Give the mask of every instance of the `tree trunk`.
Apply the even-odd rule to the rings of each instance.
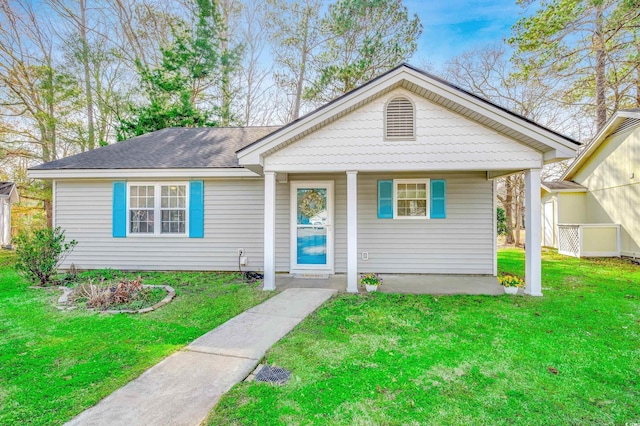
[[[505,185],[505,197],[503,201],[503,205],[505,212],[505,216],[508,228],[508,231],[506,235],[506,244],[510,245],[514,244],[513,219],[513,191],[512,187],[511,176],[509,176],[504,179]]]
[[[89,46],[87,37],[86,22],[86,4],[85,0],[79,0],[81,15],[80,33],[82,45],[82,61],[84,70],[85,84],[86,108],[88,126],[87,143],[87,147],[90,151],[96,147],[95,139],[94,114],[94,109],[92,92],[91,77],[89,59]]]
[[[604,42],[603,37],[603,5],[596,5],[596,27],[593,41],[596,59],[595,73],[596,83],[596,119],[597,129],[599,130],[603,128],[606,122],[606,114],[607,116],[606,105],[605,88],[606,84],[605,65],[605,59],[606,59]]]
[[[231,58],[229,56],[229,34],[228,30],[229,26],[229,19],[231,12],[231,5],[229,0],[221,1],[221,9],[224,27],[221,33],[221,46],[222,50],[221,73],[221,126],[230,126],[231,122],[231,106],[232,98],[231,93],[230,66],[229,62]]]
[[[308,55],[308,26],[307,24],[303,41],[301,62],[300,65],[300,69],[296,85],[296,91],[292,114],[291,115],[292,120],[296,120],[299,116],[301,101],[302,93],[304,82],[306,70],[306,66]]]

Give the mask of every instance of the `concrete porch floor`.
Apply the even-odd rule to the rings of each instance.
[[[383,285],[377,290],[382,293],[421,294],[432,294],[436,295],[451,294],[486,295],[499,295],[504,294],[504,290],[498,283],[496,277],[490,276],[431,275],[407,274],[380,274],[383,280]],[[345,274],[329,275],[328,279],[312,278],[297,278],[290,274],[276,274],[276,292],[292,288],[313,288],[334,289],[340,292],[346,292],[347,284],[347,278]],[[359,285],[359,292],[366,292],[365,288]]]

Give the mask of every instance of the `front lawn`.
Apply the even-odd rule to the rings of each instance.
[[[292,381],[281,387],[255,383],[238,384],[224,397],[211,414],[210,425],[383,424],[539,424],[552,425],[581,424],[640,424],[640,267],[625,260],[577,260],[546,251],[543,256],[543,298],[508,296],[428,296],[375,294],[367,296],[340,295],[327,303],[269,351],[267,362],[292,370]],[[498,256],[501,271],[523,274],[523,251],[503,249]]]
[[[60,312],[53,306],[61,291],[29,289],[28,284],[14,273],[11,253],[1,249],[0,254],[0,425],[35,424],[39,425],[62,424],[126,383],[171,353],[227,320],[267,298],[269,294],[243,282],[237,274],[194,273],[142,273],[143,284],[168,284],[176,290],[177,299],[157,311],[142,315],[110,315],[84,311]],[[89,273],[84,276],[114,275],[112,270],[101,273]]]

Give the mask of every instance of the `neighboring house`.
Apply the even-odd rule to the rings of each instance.
[[[594,138],[576,158],[558,182],[543,182],[542,203],[543,241],[544,245],[558,248],[560,253],[578,257],[599,256],[640,256],[640,109],[617,111]]]
[[[276,273],[347,274],[347,291],[356,292],[359,272],[485,275],[497,275],[495,177],[525,170],[528,211],[539,211],[540,169],[546,163],[574,157],[577,143],[431,75],[403,64],[295,121],[279,128],[237,128],[167,129],[32,168],[29,173],[32,178],[53,179],[54,222],[80,243],[66,261],[80,268],[106,268],[168,270],[237,270],[239,248],[245,253],[249,268],[264,271],[264,289],[275,289]],[[540,232],[527,233],[526,276],[528,294],[540,295]],[[540,229],[540,214],[527,215],[527,229]]]
[[[0,182],[0,247],[11,247],[11,204],[19,202],[19,197],[16,185],[12,182]]]

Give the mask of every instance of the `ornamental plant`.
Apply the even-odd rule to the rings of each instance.
[[[369,274],[365,274],[361,275],[360,279],[360,283],[363,285],[378,286],[382,284],[383,279],[376,273],[367,273]]]
[[[503,275],[498,277],[499,284],[505,287],[517,287],[519,288],[524,287],[525,283],[524,280],[517,276],[513,275]]]
[[[59,226],[54,229],[48,228],[39,229],[31,233],[23,232],[18,235],[14,240],[16,247],[17,262],[15,266],[17,271],[31,281],[40,285],[45,286],[53,283],[53,277],[57,274],[57,270],[59,266],[73,249],[77,245],[77,241],[73,240],[66,242],[64,232]]]

